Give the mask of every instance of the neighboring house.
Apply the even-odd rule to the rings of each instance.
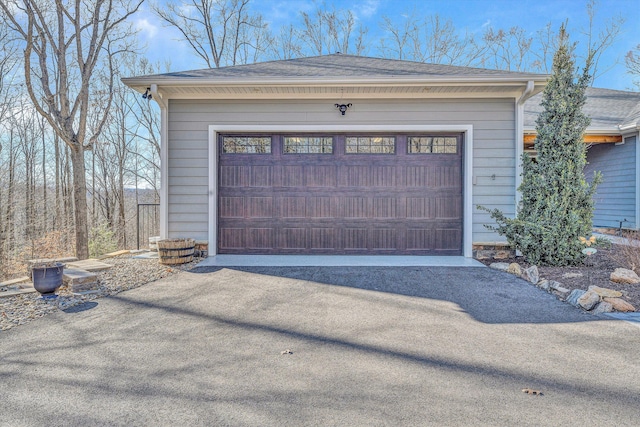
[[[511,72],[335,54],[323,56],[122,79],[126,84],[141,93],[150,93],[161,107],[161,237],[190,237],[209,240],[209,254],[361,254],[472,255],[472,245],[505,241],[483,225],[492,221],[487,213],[474,208],[481,205],[513,215],[516,207],[524,129],[524,102],[544,88],[548,75]]]
[[[594,88],[588,88],[586,92],[587,100],[583,110],[592,120],[585,134],[584,141],[588,145],[586,174],[588,181],[592,177],[594,171],[601,171],[604,181],[598,186],[595,198],[594,226],[619,228],[636,229],[640,228],[640,151],[637,146],[640,139],[640,93]],[[542,93],[527,100],[525,106],[524,140],[526,149],[532,149],[535,136],[535,120],[542,109],[540,105]]]

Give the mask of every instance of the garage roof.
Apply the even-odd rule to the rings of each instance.
[[[478,92],[480,97],[492,93],[502,96],[517,96],[529,80],[534,82],[537,92],[546,84],[548,75],[426,63],[340,54],[328,55],[273,61],[243,65],[124,78],[122,82],[142,93],[153,84],[157,85],[163,95],[169,98],[221,98],[226,97],[263,98],[298,97],[303,94],[330,98],[338,94],[367,97],[397,97],[400,93],[407,97],[441,96],[445,94],[462,97]]]

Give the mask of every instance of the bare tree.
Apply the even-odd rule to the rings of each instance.
[[[640,44],[639,44],[627,53],[625,57],[625,63],[627,68],[627,72],[632,75],[634,79],[634,83],[640,91]]]
[[[209,68],[245,63],[262,55],[268,49],[264,42],[268,39],[267,26],[261,15],[253,13],[249,10],[250,0],[183,0],[179,2],[169,2],[164,6],[157,5],[153,6],[154,12],[168,25],[178,30],[182,34],[182,39],[188,43],[196,54],[204,61]]]
[[[118,45],[126,39],[131,32],[124,28],[124,21],[138,10],[143,0],[131,2],[124,0],[0,0],[0,7],[6,16],[5,22],[21,40],[24,47],[24,64],[25,86],[31,100],[39,114],[43,116],[62,141],[69,147],[73,169],[73,197],[74,203],[76,252],[78,257],[85,258],[89,257],[88,242],[86,184],[84,154],[97,139],[107,118],[110,105],[110,96],[101,107],[103,112],[100,123],[89,136],[87,120],[95,94],[96,86],[91,84],[103,61],[110,62],[119,49]]]
[[[385,35],[380,42],[380,49],[385,57],[414,60],[420,62],[465,66],[476,65],[482,62],[486,47],[479,45],[472,35],[460,33],[455,27],[451,20],[444,20],[438,15],[431,15],[421,19],[415,11],[410,14],[402,15],[403,23],[398,26],[390,17],[384,17],[381,25]]]
[[[588,48],[585,57],[592,57],[591,84],[600,76],[610,70],[616,63],[612,64],[604,70],[600,72],[601,59],[603,54],[613,45],[620,34],[625,20],[622,16],[613,17],[606,21],[606,26],[597,33],[594,27],[596,21],[597,5],[596,0],[589,0],[586,7],[589,19],[587,29],[583,30],[583,34],[587,37],[587,44]]]
[[[269,51],[272,56],[280,60],[286,60],[302,56],[302,50],[301,41],[298,36],[298,32],[292,23],[288,25],[281,27],[278,35],[272,38],[271,41]]]
[[[338,52],[346,54],[363,55],[367,44],[366,36],[368,29],[359,25],[356,29],[356,21],[352,12],[348,10],[327,10],[318,6],[312,14],[301,12],[302,22],[298,38],[306,44],[308,52],[312,55],[332,54]]]
[[[483,35],[483,41],[486,48],[487,55],[483,66],[498,69],[516,71],[523,71],[529,69],[530,65],[533,61],[529,59],[532,54],[532,46],[533,38],[527,36],[526,30],[518,26],[514,26],[505,31],[501,29],[496,30],[488,26]]]

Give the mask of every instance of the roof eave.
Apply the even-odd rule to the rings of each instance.
[[[201,87],[224,86],[310,86],[324,86],[347,85],[362,86],[371,85],[388,86],[411,85],[467,85],[478,84],[521,85],[533,80],[536,85],[545,85],[548,77],[539,75],[531,76],[524,75],[515,77],[480,77],[476,76],[470,77],[447,77],[401,78],[396,77],[388,78],[298,78],[280,78],[230,79],[191,77],[172,78],[164,76],[154,76],[122,78],[122,82],[129,87],[146,86],[154,83],[160,86],[192,86],[197,85]]]

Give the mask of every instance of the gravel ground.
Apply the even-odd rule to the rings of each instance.
[[[180,272],[194,268],[202,259],[198,258],[190,263],[173,266],[161,265],[157,259],[143,259],[133,258],[129,255],[107,259],[102,261],[114,266],[110,269],[99,273],[99,280],[96,293],[84,295],[73,295],[70,289],[64,284],[58,291],[58,298],[47,300],[42,299],[37,292],[10,297],[0,298],[0,330],[4,331],[57,311],[69,309],[74,306],[106,296],[113,295]]]

